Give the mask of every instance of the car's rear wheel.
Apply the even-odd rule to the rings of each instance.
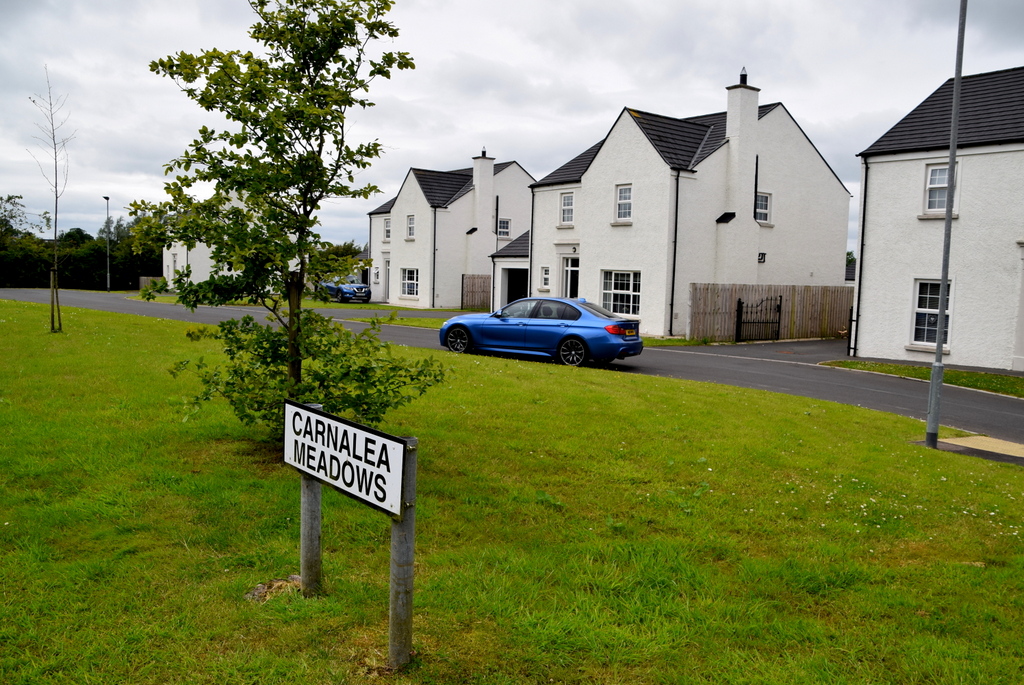
[[[559,344],[557,351],[557,358],[560,363],[571,366],[581,366],[586,360],[588,355],[586,344],[578,338],[567,338]]]
[[[453,352],[458,353],[468,352],[472,346],[472,340],[468,330],[461,326],[454,326],[446,333],[445,342],[447,348]]]

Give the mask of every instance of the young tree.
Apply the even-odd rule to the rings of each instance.
[[[135,229],[142,238],[162,244],[209,245],[216,265],[208,281],[193,282],[188,266],[173,279],[181,302],[191,307],[243,300],[266,307],[270,324],[257,324],[251,317],[222,324],[215,335],[224,343],[229,360],[226,371],[198,365],[206,396],[225,395],[242,420],[280,425],[282,398],[322,402],[328,411],[346,411],[369,423],[379,421],[388,407],[407,401],[442,378],[437,363],[403,364],[370,334],[356,336],[301,305],[302,297],[314,293],[306,284],[349,274],[356,266],[352,258],[339,258],[322,250],[326,245],[317,232],[317,212],[325,198],[370,196],[377,188],[356,183],[356,172],[369,166],[382,150],[379,142],[353,143],[347,138],[347,112],[372,106],[366,95],[372,80],[414,66],[407,53],[385,51],[374,57],[369,49],[374,41],[397,37],[398,29],[383,18],[392,5],[391,0],[249,0],[258,18],[248,35],[263,46],[262,53],[208,50],[196,55],[181,53],[151,63],[150,70],[175,80],[186,95],[208,111],[219,112],[231,123],[223,131],[204,127],[182,155],[165,166],[174,179],[164,185],[170,199],[162,203],[134,202],[132,213],[143,218]],[[213,187],[209,197],[198,198],[196,192]]]
[[[51,298],[51,332],[62,332],[62,325],[59,303],[58,270],[58,213],[59,201],[67,185],[69,164],[66,145],[74,138],[74,132],[65,137],[62,131],[68,120],[68,116],[63,112],[67,99],[67,95],[54,97],[47,68],[45,68],[47,89],[45,97],[40,94],[29,98],[42,115],[42,121],[36,124],[42,135],[35,138],[46,157],[46,167],[36,158],[37,163],[53,194],[53,213],[44,212],[43,217],[45,225],[53,228],[53,263],[50,280]]]

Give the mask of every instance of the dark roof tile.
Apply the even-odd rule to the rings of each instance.
[[[385,214],[390,212],[397,198],[398,197],[394,197],[389,200],[377,208],[368,213],[370,215]]]
[[[602,140],[551,173],[530,187],[534,187],[579,182],[605,141]]]
[[[681,119],[625,108],[670,168],[680,170],[691,170],[723,144],[725,139],[726,112],[722,112]],[[603,140],[531,186],[536,187],[579,182],[603,145]],[[763,117],[781,104],[773,103],[759,106],[758,117]]]
[[[413,173],[431,207],[446,207],[472,190],[473,168],[468,168],[450,171],[440,171],[412,168]],[[368,215],[384,214],[390,212],[397,197],[370,211]],[[494,169],[495,175],[517,162],[512,161],[495,164]]]
[[[472,186],[472,173],[467,174],[461,173],[436,171],[421,169],[413,169],[412,171],[423,193],[431,207],[446,207],[467,185]]]
[[[529,257],[530,241],[530,232],[526,231],[494,253],[489,256],[493,258],[516,258]]]
[[[967,147],[1024,141],[1024,67],[962,77],[960,112],[958,131],[958,147]],[[887,132],[858,156],[866,157],[882,154],[948,149],[952,114],[953,79],[949,79]]]

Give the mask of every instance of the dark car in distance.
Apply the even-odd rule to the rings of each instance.
[[[550,358],[567,365],[578,366],[588,361],[603,363],[638,355],[643,351],[643,343],[639,335],[639,321],[622,316],[583,299],[571,299],[534,297],[517,300],[490,314],[471,314],[457,316],[445,322],[439,332],[441,344],[454,352],[466,352],[474,350],[511,353]]]
[[[369,302],[371,297],[371,289],[368,285],[361,283],[357,275],[353,274],[343,279],[337,279],[330,281],[325,281],[320,283],[320,287],[324,289],[330,298],[340,303],[355,302],[353,301]]]

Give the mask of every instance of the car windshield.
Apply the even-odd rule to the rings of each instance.
[[[582,301],[578,301],[574,303],[598,316],[609,319],[618,320],[624,318],[602,307],[591,302]]]
[[[355,274],[351,274],[344,278],[346,283],[353,284],[362,284],[359,276]]]

